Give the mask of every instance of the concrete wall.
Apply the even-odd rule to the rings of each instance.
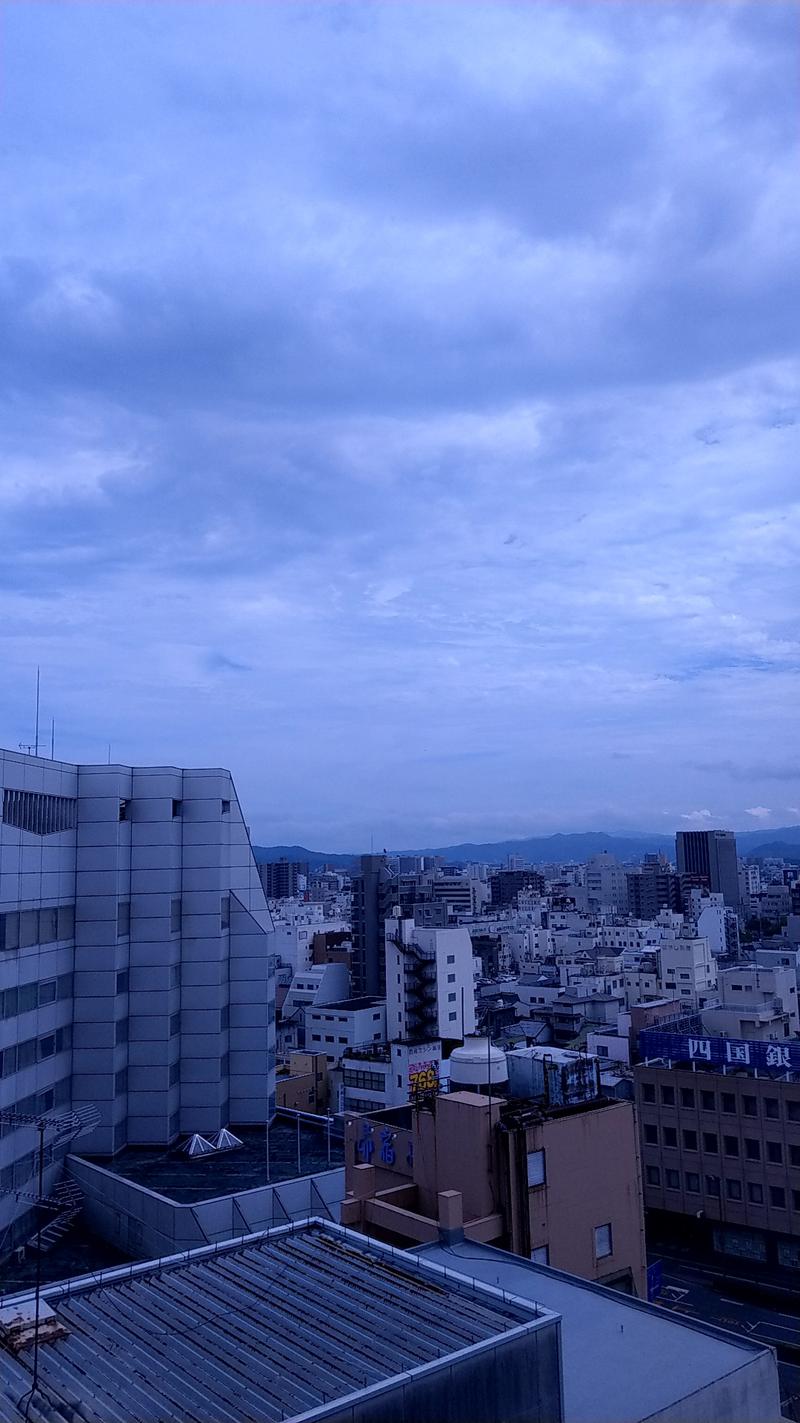
[[[773,1360],[767,1353],[756,1357],[736,1371],[677,1401],[668,1408],[650,1415],[646,1423],[778,1423],[782,1416],[777,1371]]]
[[[193,1248],[263,1230],[311,1215],[324,1215],[326,1206],[333,1219],[338,1220],[345,1189],[344,1167],[193,1204],[178,1203],[78,1156],[67,1158],[67,1170],[81,1188],[85,1196],[84,1215],[90,1229],[113,1246],[136,1258],[159,1258]]]

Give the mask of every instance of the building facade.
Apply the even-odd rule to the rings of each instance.
[[[169,1145],[182,1133],[214,1131],[230,1123],[261,1123],[274,1109],[275,1026],[273,962],[268,951],[269,914],[233,783],[227,771],[75,765],[0,751],[0,1065],[0,1108],[27,1116],[92,1106],[99,1114],[99,1125],[80,1143],[83,1151],[110,1156],[129,1144]],[[0,1143],[0,1183],[4,1191],[23,1188],[33,1175],[34,1129],[6,1123]],[[6,1194],[0,1201],[0,1229],[22,1209]]]
[[[676,851],[677,871],[686,889],[691,885],[703,886],[713,892],[722,894],[725,904],[734,909],[739,908],[739,870],[735,835],[732,831],[716,830],[698,831],[679,831],[676,835]]]

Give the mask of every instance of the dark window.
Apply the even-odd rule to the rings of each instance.
[[[115,1073],[115,1094],[120,1095],[124,1094],[127,1090],[128,1082],[128,1068],[122,1068]]]
[[[701,1105],[703,1110],[714,1111],[716,1106],[714,1091],[702,1090],[700,1094],[701,1100]]]
[[[694,1193],[700,1193],[700,1174],[692,1172],[687,1172],[685,1176],[686,1191]]]
[[[778,1119],[779,1115],[779,1104],[778,1099],[770,1097],[763,1098],[764,1107],[764,1111],[767,1118],[772,1119]],[[789,1119],[800,1120],[800,1112],[796,1118],[792,1118],[791,1106],[795,1105],[800,1109],[800,1103],[795,1104],[786,1104],[789,1108]]]
[[[785,1208],[786,1204],[786,1199],[785,1188],[778,1186],[770,1186],[769,1190],[770,1196],[770,1203],[773,1207],[780,1208]]]
[[[116,994],[123,994],[128,992],[129,980],[129,975],[128,970],[119,970],[116,975]]]
[[[55,942],[58,936],[57,929],[58,911],[56,907],[39,910],[39,923],[38,942],[43,944]]]
[[[747,1182],[747,1190],[748,1200],[754,1204],[763,1204],[763,1188],[761,1184],[757,1182]]]
[[[682,1107],[693,1108],[695,1105],[695,1094],[693,1089],[689,1088],[681,1088],[680,1094]]]
[[[793,1166],[800,1166],[800,1146],[794,1145],[789,1145],[790,1164]]]
[[[172,817],[175,818],[180,817],[182,813],[182,801],[179,799],[172,799]]]
[[[738,1138],[727,1135],[722,1138],[725,1156],[738,1157],[739,1153],[739,1143]]]
[[[72,938],[74,937],[74,905],[67,905],[58,907],[58,937],[59,941]]]
[[[730,1200],[741,1201],[742,1197],[742,1185],[740,1181],[733,1179],[726,1179],[726,1194]]]
[[[231,809],[231,801],[224,799],[221,802],[221,813],[224,815],[230,813]]]
[[[718,1138],[716,1133],[703,1132],[703,1150],[709,1153],[716,1154],[718,1151]]]
[[[733,1093],[722,1092],[721,1097],[721,1109],[723,1113],[730,1114],[735,1114],[736,1110],[736,1099]]]
[[[170,933],[180,933],[182,925],[182,903],[180,898],[172,898],[170,908]]]
[[[115,1027],[115,1045],[123,1044],[128,1042],[129,1032],[129,1023],[127,1018],[117,1020]]]
[[[221,897],[221,930],[229,929],[230,925],[231,911],[230,895],[226,895]]]
[[[673,1169],[667,1169],[665,1172],[665,1180],[667,1188],[677,1190],[680,1188],[680,1176],[678,1171]]]
[[[55,1034],[49,1034],[39,1039],[38,1051],[39,1061],[54,1056],[56,1049],[56,1039]]]
[[[131,902],[123,900],[118,902],[117,911],[117,938],[126,937],[130,935],[131,920]]]
[[[657,1126],[649,1124],[644,1124],[644,1140],[647,1145],[658,1145],[658,1130]]]
[[[661,1085],[661,1100],[663,1105],[671,1106],[675,1104],[675,1092],[672,1086]]]
[[[57,995],[57,980],[53,979],[40,982],[38,986],[38,1002],[39,1006],[56,1001]]]
[[[800,1211],[800,1190],[794,1189],[792,1191],[792,1211]]]
[[[169,1021],[169,1029],[170,1037],[178,1035],[181,1029],[181,1015],[179,1011],[172,1014]]]
[[[660,1167],[649,1164],[646,1168],[646,1179],[648,1185],[660,1186],[661,1176]]]
[[[800,1121],[800,1101],[794,1101],[790,1100],[786,1102],[787,1117],[789,1121],[796,1122]],[[777,1110],[774,1115],[777,1116]]]
[[[757,1100],[755,1096],[745,1094],[742,1098],[743,1109],[744,1115],[753,1117],[757,1115]]]
[[[706,1175],[705,1180],[706,1194],[718,1197],[720,1196],[720,1177],[713,1175]]]
[[[683,1145],[686,1150],[697,1151],[697,1133],[693,1130],[684,1129],[682,1133]]]
[[[773,1164],[783,1164],[783,1151],[781,1141],[766,1141],[766,1151],[767,1161]]]
[[[662,1128],[663,1144],[667,1147],[676,1148],[678,1143],[677,1138],[677,1129],[669,1127]]]
[[[641,1089],[643,1102],[654,1103],[656,1099],[655,1084],[648,1082],[642,1083]]]
[[[124,823],[128,818],[129,801],[125,799],[120,799],[119,804],[119,821]]]
[[[747,1160],[761,1160],[761,1153],[760,1142],[756,1139],[748,1138],[744,1138],[745,1156]]]

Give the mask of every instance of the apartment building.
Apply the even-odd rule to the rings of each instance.
[[[703,1015],[704,1031],[712,1035],[748,1040],[777,1041],[795,1037],[800,1029],[798,1014],[796,970],[791,966],[776,965],[769,967],[753,964],[739,966],[721,972],[718,976],[718,1005],[707,1010]]]
[[[385,940],[387,1030],[389,1041],[426,1042],[437,1040],[461,1041],[474,1032],[476,1023],[472,940],[466,927],[421,928],[411,920],[392,918],[386,921]]]
[[[77,765],[0,751],[0,1108],[29,1117],[90,1105],[99,1111],[99,1126],[80,1143],[83,1151],[110,1156],[128,1144],[169,1145],[182,1133],[214,1131],[230,1123],[261,1123],[274,1109],[274,974],[267,944],[271,921],[231,776],[224,771]],[[31,1125],[7,1123],[0,1141],[0,1185],[4,1191],[23,1190],[33,1174],[36,1133]],[[0,1200],[0,1230],[26,1208],[6,1194]]]
[[[698,1253],[736,1257],[755,1267],[788,1272],[793,1282],[800,1278],[800,1045],[737,1042],[710,1038],[693,1038],[648,1031],[640,1033],[640,1050],[647,1060],[634,1070],[646,1210],[653,1215],[654,1230],[692,1242]]]
[[[707,939],[697,937],[686,937],[682,936],[663,940],[658,950],[659,974],[659,991],[661,995],[678,998],[688,1011],[698,1011],[716,999],[717,977],[716,965]]]

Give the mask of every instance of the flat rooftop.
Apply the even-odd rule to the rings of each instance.
[[[375,1006],[384,1004],[386,1000],[377,996],[364,996],[344,999],[333,1002],[313,1003],[312,1012],[342,1011],[365,1010]]]
[[[447,1391],[460,1356],[484,1348],[483,1365],[490,1387],[502,1365],[504,1335],[509,1345],[554,1322],[550,1314],[527,1301],[513,1301],[494,1289],[449,1277],[437,1266],[316,1220],[161,1262],[151,1262],[48,1288],[42,1297],[66,1335],[39,1343],[39,1397],[32,1416],[43,1410],[52,1423],[131,1423],[131,1419],[205,1423],[268,1423],[320,1414],[388,1419],[403,1413],[414,1371],[425,1370]],[[0,1345],[0,1421],[22,1423],[31,1383],[32,1344],[15,1356]],[[15,1302],[26,1316],[34,1308],[31,1294]],[[371,1390],[366,1407],[351,1397]]]
[[[672,1408],[679,1402],[727,1377],[736,1393],[736,1375],[759,1355],[770,1357],[769,1348],[707,1325],[680,1320],[665,1310],[557,1270],[534,1264],[521,1257],[470,1240],[445,1247],[436,1243],[419,1248],[419,1256],[538,1303],[561,1316],[565,1423],[638,1423]],[[762,1414],[763,1422],[777,1423],[780,1413],[777,1372],[775,1368],[775,1411]],[[681,1418],[711,1416],[701,1412],[680,1412]]]
[[[277,1117],[270,1127],[267,1153],[266,1128],[233,1128],[243,1143],[243,1148],[190,1159],[178,1149],[127,1147],[114,1158],[92,1158],[105,1169],[180,1203],[193,1203],[321,1172],[341,1166],[345,1160],[342,1138],[332,1130],[330,1137],[330,1163],[328,1159],[328,1138],[324,1120],[318,1125],[301,1123],[299,1137],[295,1122]]]

